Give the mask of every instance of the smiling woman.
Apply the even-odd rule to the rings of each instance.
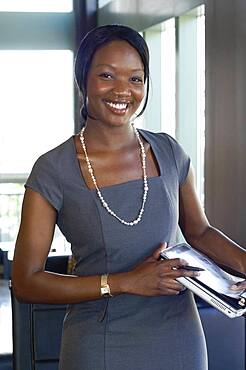
[[[130,122],[131,118],[138,108],[144,96],[144,66],[138,53],[127,41],[112,41],[97,51],[94,56],[88,76],[87,93],[87,108],[89,115],[100,119],[101,123],[108,124],[119,125]],[[100,63],[103,59],[104,63]]]
[[[148,48],[143,38],[136,31],[133,35],[130,28],[122,26],[116,26],[113,33],[106,34],[106,28],[103,26],[98,29],[98,33],[96,37],[93,32],[89,33],[83,41],[78,49],[75,66],[75,72],[77,84],[82,95],[83,105],[82,114],[85,120],[88,114],[87,109],[87,87],[88,77],[99,77],[103,80],[108,81],[112,81],[111,86],[108,84],[103,85],[111,87],[114,81],[114,91],[120,88],[120,95],[122,95],[122,86],[117,87],[119,83],[124,83],[124,79],[129,84],[123,88],[123,95],[128,95],[127,102],[132,103],[129,99],[129,86],[138,88],[138,100],[143,99],[144,91],[144,85],[146,82],[146,95],[142,110],[138,115],[139,116],[143,113],[147,105],[149,89],[149,53]],[[103,52],[105,60],[103,64],[100,57],[102,52],[100,48],[107,48]],[[140,87],[142,87],[142,95],[139,95],[140,91]],[[97,78],[94,82],[98,82]],[[120,43],[117,45],[114,43]]]
[[[13,266],[13,286],[16,296],[23,301],[69,304],[64,323],[60,363],[60,370],[128,370],[183,370],[184,364],[188,370],[207,370],[206,344],[197,309],[193,297],[176,279],[180,277],[196,277],[198,272],[179,267],[187,263],[181,259],[159,260],[160,254],[168,245],[175,244],[178,222],[189,244],[219,262],[243,273],[246,269],[246,255],[242,249],[214,228],[210,226],[196,196],[192,169],[189,158],[177,142],[167,134],[136,129],[132,121],[143,101],[142,113],[147,105],[149,78],[149,54],[145,41],[134,29],[119,25],[107,25],[92,30],[82,41],[76,57],[75,74],[82,98],[83,125],[80,133],[71,137],[64,143],[43,155],[37,160],[27,181],[20,229],[17,241]],[[53,236],[56,223],[71,245],[76,264],[72,275],[51,274],[43,270]],[[246,283],[241,282],[236,289],[245,289]]]

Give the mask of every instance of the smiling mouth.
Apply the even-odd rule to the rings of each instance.
[[[128,108],[130,103],[122,102],[116,102],[108,101],[104,101],[104,102],[109,109],[110,107],[110,110],[112,110],[117,113],[125,113],[127,109]]]

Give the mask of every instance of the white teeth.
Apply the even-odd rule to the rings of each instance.
[[[122,110],[126,109],[128,104],[126,103],[120,103],[106,102],[106,104],[115,109]]]

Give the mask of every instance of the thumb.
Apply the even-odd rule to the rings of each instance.
[[[246,288],[246,280],[242,281],[236,283],[231,286],[231,289],[236,291],[245,290]]]
[[[155,250],[152,256],[157,260],[158,260],[162,251],[164,251],[167,247],[167,242],[162,242],[164,243],[161,243],[159,247]]]

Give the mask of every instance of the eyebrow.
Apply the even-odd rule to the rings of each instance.
[[[115,67],[109,64],[104,63],[100,63],[96,65],[96,69],[98,67],[105,66],[113,69],[117,69]],[[130,71],[135,72],[144,72],[144,69],[136,68],[138,69],[133,69]]]

